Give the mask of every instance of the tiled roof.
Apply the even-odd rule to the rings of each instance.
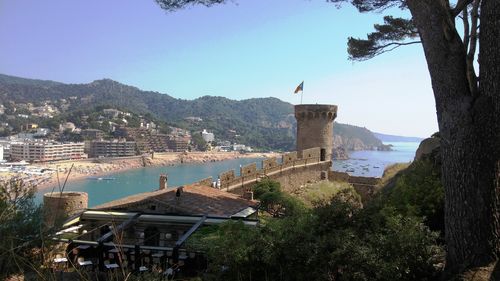
[[[186,215],[205,215],[229,217],[247,208],[256,206],[257,202],[244,199],[237,195],[210,187],[197,185],[191,185],[177,188],[171,188],[150,192],[137,194],[119,199],[95,207],[92,209],[106,210],[106,209],[134,211],[139,211],[133,208],[145,204],[152,204],[161,205],[163,209],[167,209],[172,213],[176,213]],[[178,189],[182,189],[181,195],[177,198],[176,194]]]

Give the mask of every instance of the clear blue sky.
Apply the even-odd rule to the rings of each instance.
[[[173,13],[166,13],[152,0],[129,1],[121,0],[0,0],[0,73],[31,78],[46,79],[70,83],[86,83],[97,79],[108,78],[143,89],[167,93],[176,98],[192,99],[205,95],[217,95],[239,100],[256,97],[276,97],[295,104],[300,103],[300,96],[291,94],[295,87],[304,79],[304,103],[326,103],[339,105],[338,122],[364,126],[375,131],[394,134],[425,137],[437,131],[435,108],[430,81],[421,46],[417,45],[406,47],[365,62],[352,62],[347,60],[346,43],[349,36],[360,37],[371,31],[373,23],[381,23],[383,14],[360,14],[349,5],[339,10],[322,0],[238,0],[233,3],[210,8],[194,7]]]

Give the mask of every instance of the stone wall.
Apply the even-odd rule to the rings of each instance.
[[[343,172],[329,171],[328,176],[329,181],[339,181],[346,182],[350,183],[361,197],[363,202],[365,202],[371,199],[375,193],[376,187],[380,182],[380,178],[371,177],[367,177],[351,176],[347,173]]]
[[[222,172],[224,173],[219,174],[220,184],[221,182],[221,187],[224,188],[228,186],[234,181],[235,177],[235,171],[233,170],[229,170],[231,171]]]
[[[273,172],[279,170],[281,167],[278,163],[276,158],[274,157],[270,158],[268,158],[263,160],[262,163],[262,169],[265,174]]]
[[[207,186],[211,186],[213,182],[213,178],[211,177],[209,177],[198,181],[192,184],[196,185]]]
[[[255,177],[255,176],[257,173],[257,167],[256,163],[253,163],[249,164],[240,168],[240,176],[247,177]]]
[[[84,192],[55,192],[44,194],[43,202],[44,204],[44,217],[45,223],[49,226],[59,223],[71,216],[83,211],[88,208],[88,194]]]

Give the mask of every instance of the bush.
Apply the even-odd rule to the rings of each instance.
[[[360,209],[359,196],[349,190],[343,190],[333,197],[330,202],[318,205],[310,211],[306,211],[277,219],[272,219],[258,228],[245,227],[242,223],[230,222],[212,229],[212,234],[197,234],[198,244],[204,246],[208,255],[210,266],[206,276],[208,280],[431,280],[439,273],[434,267],[442,256],[442,249],[436,245],[436,233],[431,232],[418,217],[403,216],[388,208],[374,208]]]
[[[440,167],[436,166],[432,159],[423,159],[415,162],[397,178],[393,187],[386,191],[384,201],[385,207],[394,208],[400,214],[407,216],[416,216],[423,217],[427,225],[433,230],[444,231],[444,189],[441,182],[441,178]]]
[[[32,252],[32,248],[40,246],[41,218],[41,208],[34,203],[35,188],[25,184],[21,181],[13,179],[9,181],[0,183],[0,277],[4,277],[16,273],[20,272],[27,268],[31,268],[35,258]]]

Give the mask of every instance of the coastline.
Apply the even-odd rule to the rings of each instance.
[[[43,169],[52,169],[58,172],[60,184],[62,186],[67,176],[71,166],[74,165],[68,178],[67,183],[84,180],[89,177],[104,177],[115,173],[148,167],[171,166],[179,164],[187,163],[191,164],[213,162],[242,158],[263,158],[272,157],[278,155],[277,153],[248,153],[242,154],[238,152],[169,152],[165,153],[155,153],[152,159],[151,155],[120,158],[113,158],[91,159],[72,161],[64,161],[52,163],[44,163],[34,165]],[[57,172],[48,175],[32,176],[28,176],[29,180],[33,181],[38,191],[47,190],[51,188],[58,189]]]

